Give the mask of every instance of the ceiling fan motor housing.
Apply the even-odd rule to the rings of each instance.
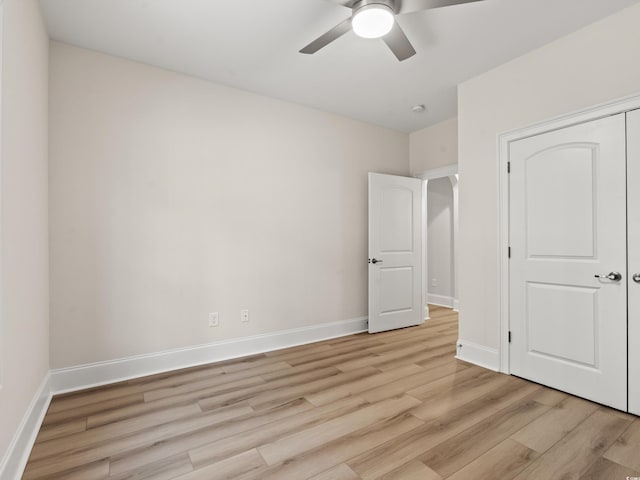
[[[382,5],[388,8],[392,11],[394,15],[397,13],[394,0],[359,0],[352,5],[352,10],[354,14],[360,9],[367,6],[374,5]]]

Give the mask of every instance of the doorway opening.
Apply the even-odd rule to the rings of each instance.
[[[457,255],[458,233],[458,171],[457,164],[445,167],[429,170],[415,176],[423,181],[423,279],[423,295],[426,321],[429,317],[429,304],[443,306],[458,311],[458,277],[457,268],[458,264]]]

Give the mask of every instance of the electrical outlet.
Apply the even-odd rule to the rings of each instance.
[[[436,287],[437,285],[437,279],[435,278],[433,278],[431,284],[432,287]]]
[[[241,322],[246,323],[250,322],[249,321],[249,311],[248,309],[245,309],[241,310]]]
[[[219,325],[219,313],[217,312],[211,312],[213,313],[209,313],[209,327],[218,327]]]

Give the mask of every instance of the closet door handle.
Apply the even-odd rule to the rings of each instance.
[[[595,278],[604,279],[608,279],[614,281],[619,281],[622,279],[622,275],[618,272],[611,272],[608,274],[602,274],[604,275],[597,274],[596,273]]]
[[[635,273],[632,277],[633,281],[637,283],[640,283],[640,273]]]

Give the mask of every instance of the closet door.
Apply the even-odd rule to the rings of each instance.
[[[629,388],[629,411],[640,416],[640,109],[627,113],[627,147],[628,223],[628,261],[629,275],[628,292],[629,304],[628,308]]]
[[[621,410],[627,410],[627,315],[625,149],[625,113],[520,140],[510,145],[511,172],[510,177],[510,326],[511,334],[510,363],[511,373]],[[640,293],[640,284],[634,284]]]

